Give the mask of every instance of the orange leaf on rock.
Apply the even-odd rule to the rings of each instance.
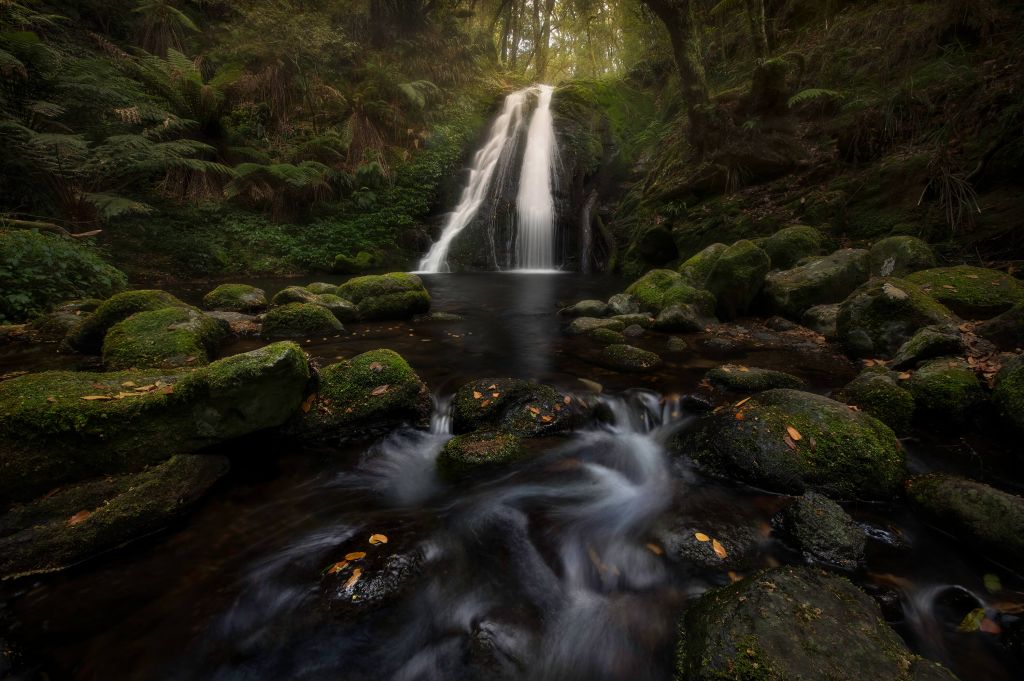
[[[308,396],[301,406],[303,413],[307,413],[309,412],[316,397],[315,393]]]
[[[328,575],[337,573],[341,571],[348,565],[348,561],[340,561],[335,563],[328,568],[326,572]]]
[[[712,539],[712,548],[715,554],[721,559],[727,559],[728,555],[725,549],[721,543],[716,539]]]
[[[541,415],[541,420],[546,423],[548,423],[552,421],[553,417],[549,415],[543,415],[542,417]]]
[[[739,407],[741,406],[751,399],[750,397],[747,397],[734,404],[734,407]]]
[[[355,568],[351,576],[344,585],[344,589],[352,589],[359,580],[363,571],[359,568]]]
[[[797,446],[793,439],[787,434],[783,436],[783,440],[787,447],[792,450],[796,450]]]
[[[910,378],[911,374],[908,372],[902,372],[898,374],[898,378],[901,380],[906,380]]]
[[[389,384],[384,384],[373,389],[370,393],[374,396],[379,396],[385,394],[389,388]]]
[[[484,394],[479,391],[475,391],[474,389],[473,394],[474,399],[480,399],[483,395]]]
[[[541,412],[539,408],[534,406],[531,406],[527,408],[532,414],[537,415]]]
[[[366,556],[366,552],[360,551],[355,552],[351,552],[345,555],[345,561],[353,561],[360,560]]]
[[[488,406],[491,402],[489,399],[488,400],[484,400],[480,405],[481,408],[484,408]]]
[[[698,541],[702,542],[706,542],[710,541],[710,537],[702,532],[694,532],[694,536]]]
[[[649,551],[656,555],[663,555],[663,549],[656,544],[652,543],[647,543],[645,546]]]
[[[745,417],[743,411],[738,411],[740,412],[736,412],[735,416],[736,420],[744,420]]]
[[[67,524],[69,526],[74,526],[84,521],[89,518],[92,514],[92,512],[88,510],[84,510],[75,514],[68,519]]]
[[[115,399],[111,396],[107,395],[89,395],[81,397],[82,400],[91,401],[108,401]]]
[[[795,441],[799,441],[803,438],[799,431],[792,426],[787,425],[786,428],[787,432],[791,438]]]
[[[369,539],[369,544],[374,545],[384,544],[388,543],[388,537],[383,534],[373,534]]]

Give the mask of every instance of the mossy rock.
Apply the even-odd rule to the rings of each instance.
[[[599,357],[599,362],[604,366],[619,371],[637,373],[646,373],[658,369],[662,363],[661,358],[655,353],[626,344],[604,346]]]
[[[825,496],[812,491],[803,495],[773,518],[773,524],[780,534],[812,561],[834,566],[847,570],[853,570],[864,560],[865,533],[839,504]]]
[[[314,282],[307,285],[305,289],[315,294],[320,295],[328,294],[329,295],[337,295],[339,287],[338,285],[322,282]]]
[[[444,477],[450,479],[457,479],[473,473],[501,468],[524,458],[526,454],[519,437],[508,433],[490,432],[475,432],[454,437],[445,444],[437,458],[436,465],[439,473]]]
[[[993,401],[1003,419],[1020,434],[1024,434],[1024,355],[1019,355],[1006,363],[997,375],[993,395]]]
[[[681,275],[671,270],[661,269],[656,269],[650,271],[634,282],[624,292],[634,297],[641,310],[654,314],[658,313],[664,306],[664,296],[668,290],[680,284],[685,284]]]
[[[952,674],[913,654],[895,631],[886,624],[876,603],[847,579],[808,567],[782,567],[758,571],[731,585],[710,590],[687,609],[679,625],[675,678],[679,681],[787,681],[823,679],[834,681],[956,681]]]
[[[823,305],[815,305],[805,311],[801,317],[801,323],[806,327],[820,334],[828,340],[834,340],[837,335],[837,321],[840,305],[838,304],[825,304]]]
[[[946,356],[953,356],[962,354],[966,348],[962,335],[955,327],[928,326],[920,329],[905,343],[899,349],[893,359],[891,364],[894,368],[899,369],[912,367],[923,361],[937,357]]]
[[[613,316],[637,314],[641,312],[639,303],[635,297],[626,293],[619,293],[610,297],[607,304],[607,314]],[[601,315],[589,315],[592,316],[603,316]]]
[[[944,532],[952,534],[966,543],[992,556],[1007,561],[1010,566],[1024,565],[1024,498],[1004,492],[979,482],[947,474],[931,474],[913,478],[906,482],[906,493],[913,507]]]
[[[355,256],[350,256],[343,254],[338,254],[335,258],[332,269],[334,272],[342,274],[357,274],[381,266],[380,258],[366,251],[361,251]]]
[[[689,349],[689,344],[683,339],[675,336],[671,336],[666,343],[666,347],[669,352],[676,353],[684,352]]]
[[[416,315],[428,312],[430,308],[430,297],[419,276],[407,273],[391,273],[382,275],[370,275],[353,278],[339,286],[337,295],[357,305],[361,320],[395,320],[408,319]]]
[[[662,298],[662,311],[674,306],[692,306],[703,317],[713,317],[716,303],[715,297],[708,290],[693,287],[686,283],[680,282],[666,290]]]
[[[712,473],[741,480],[773,491],[795,493],[815,490],[837,498],[890,498],[903,478],[904,456],[897,439],[889,427],[867,414],[852,410],[848,406],[816,394],[786,389],[774,389],[757,394],[739,407],[726,409],[704,417],[692,428],[679,434],[673,442],[674,452],[689,456]],[[796,439],[788,432],[791,427],[801,436]]]
[[[337,320],[343,323],[347,323],[356,321],[360,315],[357,307],[351,302],[333,294],[325,294],[317,294],[315,303],[325,308],[331,312]]]
[[[652,537],[663,549],[668,560],[678,561],[688,567],[696,566],[705,570],[721,571],[730,570],[744,570],[751,567],[759,556],[763,538],[755,524],[728,517],[702,516],[695,518],[682,514],[672,514],[662,519],[652,528]],[[716,546],[725,552],[716,552]]]
[[[83,300],[70,301],[57,306],[48,313],[35,317],[26,327],[39,338],[50,341],[61,341],[79,326],[103,301],[96,299],[81,299]]]
[[[857,407],[886,424],[897,434],[907,434],[910,430],[915,408],[914,397],[910,392],[899,385],[889,370],[870,368],[865,370],[839,391],[837,395],[838,400]]]
[[[286,287],[274,295],[271,302],[274,306],[281,306],[293,303],[303,303],[316,304],[319,295],[303,287],[298,285]]]
[[[766,253],[749,240],[740,240],[727,248],[717,260],[707,280],[707,288],[716,298],[716,312],[721,319],[733,319],[747,312],[750,306],[761,290],[765,276],[771,268],[771,261]]]
[[[813,259],[792,269],[772,272],[765,277],[764,297],[770,310],[792,319],[800,319],[805,311],[816,305],[840,303],[867,280],[867,251],[856,249],[842,249],[824,257]]]
[[[268,306],[268,301],[265,291],[259,288],[245,284],[222,284],[206,294],[203,299],[203,305],[205,309],[210,310],[249,313],[263,312]]]
[[[617,315],[608,319],[623,324],[624,328],[635,325],[646,329],[653,327],[654,319],[649,313],[638,313]]]
[[[697,287],[704,287],[717,261],[728,248],[726,244],[716,243],[708,246],[685,261],[679,266],[678,271],[686,281]]]
[[[609,310],[608,304],[603,301],[589,299],[577,302],[573,305],[562,308],[559,312],[560,315],[573,318],[585,317],[594,318],[600,318],[606,316]]]
[[[302,418],[298,431],[306,438],[324,438],[353,437],[381,431],[403,423],[421,424],[428,419],[432,406],[429,389],[401,355],[389,349],[379,349],[360,354],[349,360],[327,366],[319,372],[319,388],[310,410]]]
[[[172,307],[188,307],[185,303],[168,293],[160,290],[135,290],[117,294],[106,300],[67,336],[66,342],[72,348],[81,352],[99,353],[108,330],[117,323],[139,312],[156,310]]]
[[[120,370],[132,368],[172,368],[206,365],[230,335],[230,327],[227,322],[207,316],[195,308],[176,307],[137,313],[110,328],[103,343],[102,353],[104,366],[109,370]]]
[[[737,392],[759,392],[777,388],[800,389],[805,386],[804,381],[796,376],[780,371],[737,365],[727,364],[715,368],[706,373],[706,378],[711,382]]]
[[[903,277],[914,272],[935,267],[936,261],[933,251],[927,243],[915,237],[903,235],[890,237],[879,240],[871,246],[869,254],[869,276],[887,276]]]
[[[822,250],[823,239],[821,234],[816,228],[804,225],[792,225],[779,230],[772,235],[759,240],[758,244],[770,258],[772,268],[782,270],[788,269],[804,258],[820,254]]]
[[[613,319],[604,319],[589,317],[578,317],[571,322],[568,328],[568,332],[573,335],[590,334],[598,329],[606,329],[617,332],[621,332],[625,328],[626,324],[622,321]]]
[[[141,472],[98,479],[63,488],[25,505],[16,507],[0,517],[0,580],[58,571],[151,534],[165,527],[190,509],[229,468],[225,457],[206,455],[178,455]]]
[[[945,327],[956,326],[958,320],[947,308],[930,297],[920,288],[911,282],[895,278],[876,278],[863,285],[851,294],[840,306],[836,322],[837,337],[849,354],[860,357],[890,357],[922,327],[933,325]]]
[[[587,334],[596,341],[604,345],[619,344],[626,342],[625,336],[620,332],[607,328],[596,328]]]
[[[526,437],[555,434],[570,430],[582,423],[588,413],[587,406],[575,397],[561,392],[550,386],[509,378],[484,378],[462,385],[452,399],[453,428],[456,433],[461,434],[480,429],[499,430],[519,436]]]
[[[312,303],[289,303],[272,309],[264,317],[261,335],[266,339],[299,338],[334,336],[345,331],[344,327],[331,311],[321,305]]]
[[[174,454],[191,452],[259,430],[280,426],[297,412],[306,395],[310,374],[306,356],[295,343],[282,342],[214,362],[208,366],[191,370],[144,370],[103,373],[54,371],[31,374],[0,382],[0,499],[28,499],[58,485],[100,475],[130,472],[164,460]]]
[[[978,335],[1005,350],[1012,350],[1024,347],[1024,303],[1018,303],[1005,312],[978,325],[974,330]]]
[[[706,324],[706,318],[694,305],[684,304],[675,304],[667,307],[660,312],[654,322],[654,328],[659,331],[668,332],[697,332],[703,330]]]
[[[906,382],[907,388],[914,397],[916,413],[920,416],[935,421],[961,421],[966,418],[986,400],[985,393],[975,373],[962,358],[946,358],[933,359],[920,366]]]
[[[1003,272],[996,270],[960,265],[960,266],[923,270],[907,276],[906,280],[918,286],[928,295],[962,317],[969,319],[989,319],[1005,312],[1015,305],[1024,301],[1024,283]]]

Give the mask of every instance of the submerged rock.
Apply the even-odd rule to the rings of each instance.
[[[1024,283],[1001,271],[964,265],[954,267],[936,268],[917,272],[907,276],[906,280],[918,286],[928,295],[962,317],[969,319],[989,319],[1007,311],[1015,305],[1024,301]]]
[[[367,320],[403,320],[429,311],[431,301],[430,296],[419,277],[412,274],[399,272],[380,275],[370,275],[353,278],[338,287],[337,295],[357,305],[360,319]]]
[[[228,323],[208,316],[195,308],[173,307],[137,313],[111,327],[106,335],[102,348],[103,364],[109,371],[133,368],[171,368],[207,365],[231,333]]]
[[[798,493],[815,490],[840,498],[888,498],[894,495],[904,475],[904,457],[898,441],[889,427],[868,415],[825,397],[795,390],[776,389],[757,394],[739,407],[725,409],[701,418],[692,428],[679,434],[672,443],[674,453],[687,455],[711,472],[779,492]]]
[[[156,310],[172,307],[188,307],[185,303],[168,293],[157,290],[136,290],[117,294],[106,300],[79,325],[73,329],[66,339],[66,343],[75,350],[94,354],[99,353],[108,330],[116,324],[139,312]]]
[[[484,431],[455,436],[444,445],[436,461],[438,472],[445,478],[456,479],[476,472],[499,468],[522,459],[527,455],[519,437],[506,433]]]
[[[955,327],[928,326],[920,329],[905,343],[898,350],[891,364],[896,369],[911,368],[921,362],[936,357],[958,355],[963,353],[966,348],[962,335]]]
[[[804,312],[815,305],[840,303],[859,286],[867,281],[867,251],[855,249],[843,249],[824,257],[813,259],[809,262],[791,269],[769,273],[765,279],[764,296],[771,311],[799,320]]]
[[[686,351],[689,347],[688,343],[684,339],[674,336],[669,338],[666,344],[667,349],[669,352],[678,353]]]
[[[813,227],[802,225],[793,225],[784,228],[767,237],[758,240],[757,245],[767,253],[774,269],[783,270],[789,269],[806,257],[817,255],[822,252],[822,234]]]
[[[334,336],[345,331],[344,327],[331,311],[319,304],[294,302],[273,308],[264,317],[261,336],[266,339],[299,338]]]
[[[869,270],[870,276],[890,277],[902,277],[917,271],[935,267],[936,263],[935,257],[930,246],[920,239],[910,236],[892,236],[878,241],[871,246],[869,254]]]
[[[838,400],[857,407],[886,424],[897,434],[909,433],[915,408],[913,395],[896,382],[891,372],[885,369],[870,368],[865,370],[839,391],[837,395]]]
[[[712,590],[701,597],[686,612],[680,624],[680,636],[676,657],[676,678],[695,681],[772,679],[777,680],[830,679],[836,681],[923,681],[927,679],[955,681],[953,674],[911,653],[899,636],[881,620],[877,604],[845,578],[809,568],[784,567],[759,571],[731,585]]]
[[[846,570],[853,570],[864,560],[865,533],[847,513],[835,502],[823,495],[811,491],[804,494],[774,518],[773,523],[778,531],[810,560],[836,566]]]
[[[662,360],[656,353],[643,350],[630,345],[609,345],[602,349],[599,359],[600,363],[606,367],[620,371],[643,373],[653,371],[661,366]]]
[[[996,376],[993,400],[1003,420],[1018,432],[1024,435],[1024,355],[1019,355],[1006,363]]]
[[[228,461],[224,457],[201,455],[178,455],[139,473],[102,478],[65,487],[23,506],[15,507],[0,517],[0,579],[4,579],[60,570],[159,530],[189,509],[228,469]]]
[[[957,421],[964,419],[985,400],[985,393],[973,369],[962,358],[941,358],[927,362],[919,367],[906,382],[907,388],[914,397],[916,411],[918,415],[935,420],[951,419]]]
[[[707,289],[715,296],[717,315],[723,319],[733,319],[745,313],[761,290],[764,283],[765,276],[771,268],[771,262],[767,254],[750,241],[741,240],[726,249],[717,260],[707,280]]]
[[[721,385],[731,390],[741,392],[759,392],[775,388],[785,388],[798,389],[804,387],[804,381],[798,377],[779,371],[739,365],[726,364],[715,368],[709,371],[705,376],[710,382]]]
[[[655,527],[653,534],[669,559],[704,569],[719,570],[735,570],[749,567],[758,554],[762,538],[755,525],[732,520],[702,519],[698,522],[689,518],[676,518]]]
[[[1024,498],[1001,491],[982,483],[947,474],[930,474],[913,478],[905,483],[907,496],[913,506],[938,528],[995,557],[1008,561],[1011,566],[1024,565]]]
[[[563,308],[559,311],[559,315],[575,318],[581,317],[598,318],[604,317],[609,312],[609,305],[602,301],[589,299],[580,301],[570,306]]]
[[[256,287],[244,284],[222,284],[206,294],[203,299],[203,305],[205,309],[210,310],[247,313],[256,313],[264,311],[268,305],[268,301],[265,291]]]

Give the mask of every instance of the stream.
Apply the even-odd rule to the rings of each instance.
[[[21,627],[14,632],[32,658],[48,660],[52,679],[343,679],[412,681],[511,678],[545,681],[671,680],[677,619],[689,599],[761,567],[804,562],[772,533],[771,519],[787,498],[704,475],[684,458],[669,458],[664,443],[696,417],[679,396],[697,391],[706,370],[727,361],[788,370],[821,394],[846,384],[858,368],[831,350],[746,320],[730,327],[731,344],[721,343],[722,334],[686,334],[689,351],[667,353],[664,334],[647,333],[631,343],[661,353],[666,362],[656,374],[636,376],[603,369],[592,363],[593,341],[566,335],[556,309],[584,298],[606,298],[624,287],[614,278],[568,274],[424,274],[436,311],[461,315],[459,320],[355,324],[340,338],[304,340],[303,347],[321,365],[383,346],[401,353],[436,394],[430,430],[402,428],[378,440],[305,450],[281,435],[257,434],[214,450],[232,457],[232,473],[177,527],[65,572],[0,587],[0,627],[7,608]],[[866,568],[850,577],[883,603],[886,618],[916,652],[946,665],[964,681],[1013,681],[1024,671],[991,636],[956,631],[966,606],[994,607],[985,576],[997,573],[1002,585],[999,598],[1024,603],[1024,580],[922,523],[899,503],[845,506],[868,533]],[[448,398],[463,382],[489,376],[535,379],[581,395],[600,386],[601,417],[567,437],[541,439],[536,457],[494,476],[454,486],[437,478],[433,462],[450,433]],[[389,538],[388,548],[419,556],[423,574],[392,604],[352,618],[329,608],[320,581],[326,568],[377,532]],[[980,461],[1010,457],[1008,446],[970,434],[958,439],[920,432],[904,442],[911,471],[944,470],[991,477]],[[693,529],[751,536],[745,555],[718,566],[669,558],[672,542]],[[74,367],[75,357],[11,346],[0,353],[0,370]],[[195,304],[210,285],[171,289]],[[243,352],[264,343],[252,338],[237,340],[224,354]],[[253,280],[270,294],[298,280]]]

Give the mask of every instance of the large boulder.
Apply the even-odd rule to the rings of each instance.
[[[317,293],[307,287],[293,286],[281,290],[273,297],[272,302],[274,306],[285,306],[298,303],[323,307],[332,313],[338,321],[344,323],[354,321],[359,317],[358,309],[354,303],[339,296],[332,292]],[[317,291],[327,291],[324,285],[317,287]],[[330,286],[330,291],[337,291],[337,287]]]
[[[335,336],[345,331],[344,327],[332,312],[320,304],[295,302],[272,308],[264,317],[261,334],[264,339],[300,338]]]
[[[733,584],[710,591],[688,608],[681,622],[676,657],[676,678],[689,681],[736,680],[807,681],[825,679],[840,681],[956,681],[950,672],[913,654],[895,631],[886,625],[875,602],[845,578],[806,567],[783,567],[758,571]]]
[[[677,270],[690,284],[703,288],[717,261],[728,248],[726,244],[716,243],[708,246],[682,263]]]
[[[405,422],[424,423],[431,413],[432,403],[428,388],[400,354],[388,349],[379,349],[360,354],[350,360],[332,364],[320,370],[318,390],[309,410],[304,414],[298,427],[303,436],[315,438],[350,438],[390,428]]]
[[[772,272],[765,277],[764,294],[768,307],[773,311],[793,319],[800,319],[803,312],[816,305],[840,303],[868,279],[867,268],[867,251],[858,249],[843,249],[822,258],[817,258],[792,269]]]
[[[865,357],[890,357],[922,327],[933,325],[944,327],[957,326],[957,319],[948,309],[928,296],[922,289],[910,282],[894,278],[875,278],[857,289],[840,306],[836,322],[837,338],[851,355]]]
[[[719,317],[725,319],[733,319],[745,313],[762,288],[765,276],[771,268],[771,262],[767,254],[749,240],[741,240],[728,247],[716,261],[707,280],[707,288],[716,298],[716,310]]]
[[[207,365],[231,333],[229,324],[225,321],[210,317],[195,308],[183,307],[173,307],[137,313],[111,327],[106,336],[102,348],[103,364],[109,371],[133,368],[172,368]]]
[[[840,304],[824,304],[813,306],[805,311],[801,317],[801,323],[806,327],[820,334],[828,340],[834,340],[837,335],[837,322]]]
[[[650,271],[634,282],[626,289],[626,293],[634,298],[641,310],[656,314],[664,307],[664,295],[668,290],[677,285],[686,283],[681,275],[670,270],[656,269]]]
[[[637,314],[641,312],[640,306],[638,302],[632,295],[625,293],[620,293],[610,297],[607,304],[607,311],[609,315],[613,316]]]
[[[67,344],[72,348],[81,352],[99,353],[108,330],[117,323],[139,312],[156,310],[172,307],[186,307],[186,304],[167,292],[156,290],[134,290],[114,295],[105,301],[79,325],[73,329],[66,339]]]
[[[975,330],[978,335],[1004,350],[1012,350],[1024,348],[1024,303],[1018,303],[1005,312],[978,325]]]
[[[443,447],[436,461],[438,471],[444,478],[455,479],[474,473],[503,467],[525,457],[526,453],[519,438],[513,434],[482,431],[453,437]]]
[[[946,474],[931,474],[912,478],[906,482],[906,494],[912,505],[934,525],[988,554],[1017,566],[1024,564],[1024,498],[1004,492],[979,482]]]
[[[904,475],[904,457],[898,441],[890,428],[873,417],[820,395],[790,389],[776,389],[757,394],[738,407],[728,408],[703,417],[690,429],[679,434],[673,441],[673,451],[689,456],[710,472],[744,481],[773,491],[795,493],[816,490],[837,498],[888,498],[894,495]]]
[[[338,287],[337,295],[356,304],[361,320],[395,320],[408,319],[416,315],[428,312],[430,308],[430,296],[419,276],[407,273],[391,273],[380,275],[370,275],[353,278]]]
[[[926,360],[943,356],[953,356],[962,354],[966,348],[962,335],[958,329],[954,327],[927,326],[920,329],[905,343],[901,346],[892,360],[891,365],[894,369],[911,368]]]
[[[992,399],[1002,418],[1019,433],[1024,434],[1024,355],[1018,355],[1005,364],[996,377]]]
[[[178,455],[141,472],[101,478],[63,488],[22,506],[17,506],[0,517],[0,580],[60,570],[159,530],[187,511],[229,468],[225,457],[206,455]]]
[[[910,430],[915,409],[914,398],[910,392],[897,383],[891,372],[883,368],[872,367],[865,370],[839,391],[837,395],[838,400],[857,407],[886,424],[897,434],[905,434]]]
[[[708,381],[734,391],[741,392],[760,392],[766,390],[778,388],[800,389],[805,385],[803,380],[793,375],[780,371],[740,365],[725,364],[711,370],[705,375]]]
[[[921,365],[906,382],[907,388],[914,397],[916,413],[920,416],[939,422],[957,422],[963,420],[985,401],[985,392],[973,369],[961,358],[946,357],[932,360]]]
[[[902,277],[917,271],[935,267],[936,263],[935,257],[929,245],[920,239],[910,236],[892,236],[878,241],[871,246],[869,256],[869,276],[890,277]]]
[[[707,318],[693,305],[684,304],[669,306],[662,310],[654,320],[653,326],[656,330],[666,332],[696,332],[705,329]]]
[[[803,495],[773,518],[773,525],[782,536],[804,554],[808,560],[852,571],[864,560],[865,532],[836,502],[823,495],[810,491]]]
[[[205,309],[210,310],[247,313],[256,313],[264,311],[267,307],[268,301],[265,291],[257,287],[245,284],[221,284],[206,294],[203,299],[203,305]]]
[[[55,371],[31,374],[0,382],[0,500],[32,498],[58,485],[97,476],[135,471],[179,453],[188,453],[253,432],[278,426],[298,411],[306,395],[310,374],[305,354],[296,344],[283,342],[221,360],[199,369],[162,371],[149,370],[102,373]]]
[[[822,252],[822,235],[816,228],[804,225],[792,225],[776,232],[772,235],[758,240],[757,245],[763,249],[769,257],[773,268],[783,270],[791,268],[804,258],[816,255]]]
[[[965,319],[989,319],[1007,311],[1015,305],[1024,301],[1024,283],[1001,271],[964,265],[952,267],[938,268],[919,271],[907,276],[906,280],[919,286],[921,290]]]

